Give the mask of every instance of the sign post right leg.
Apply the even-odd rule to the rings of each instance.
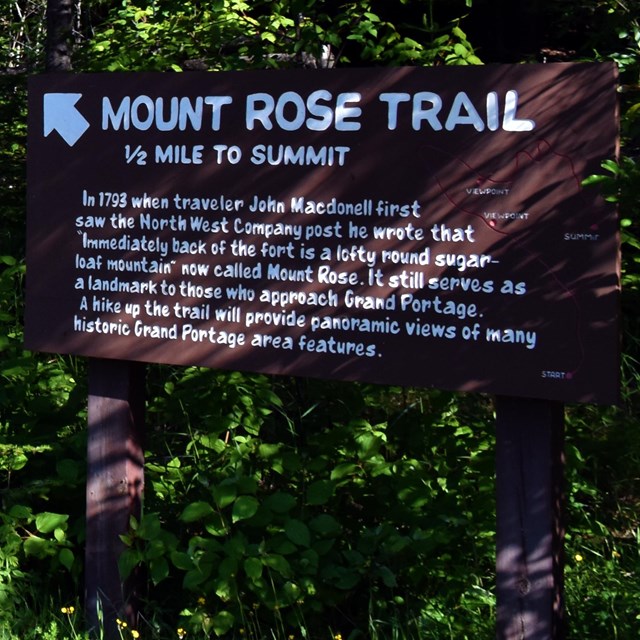
[[[498,396],[496,400],[497,529],[497,640],[561,640],[564,636],[563,595],[563,539],[564,529],[562,521],[563,499],[563,436],[564,426],[563,405],[555,402]]]

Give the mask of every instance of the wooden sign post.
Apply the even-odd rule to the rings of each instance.
[[[563,539],[564,535],[563,512],[564,501],[563,480],[564,457],[563,450],[564,407],[559,403],[540,400],[529,400],[502,396],[496,399],[497,560],[497,639],[502,640],[563,640],[564,635],[563,580]]]
[[[76,354],[121,364],[92,364],[90,415],[90,560],[103,551],[113,559],[117,552],[93,541],[93,536],[124,531],[142,485],[137,383],[127,360],[498,394],[498,518],[499,625],[504,638],[542,638],[562,627],[542,612],[560,611],[560,569],[555,474],[561,448],[556,448],[562,402],[614,403],[619,395],[618,300],[619,296],[618,223],[614,206],[582,181],[616,153],[616,65],[605,63],[436,68],[346,69],[317,74],[301,71],[183,74],[61,74],[31,78],[29,88],[28,226],[25,342],[29,349]],[[109,586],[104,601],[115,612],[125,600]],[[90,586],[91,605],[102,587]]]
[[[87,506],[85,561],[85,610],[89,629],[96,633],[102,630],[108,640],[120,638],[116,619],[126,621],[130,626],[136,623],[136,588],[134,584],[122,584],[118,568],[118,557],[125,547],[119,537],[129,530],[130,516],[140,519],[141,503],[144,481],[144,461],[143,438],[145,368],[143,364],[125,361],[90,359],[89,364],[89,389],[86,502]]]

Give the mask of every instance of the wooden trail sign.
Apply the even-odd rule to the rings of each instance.
[[[30,85],[28,258],[26,345],[33,349],[91,356],[486,392],[578,402],[615,402],[618,391],[618,272],[616,215],[595,188],[583,188],[580,182],[616,151],[616,68],[611,64],[551,64],[465,68],[336,70],[325,73],[291,71],[196,74],[51,75],[33,78]]]

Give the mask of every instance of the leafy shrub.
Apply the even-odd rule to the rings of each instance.
[[[463,403],[450,394],[407,392],[397,389],[330,384],[307,381],[274,381],[264,377],[189,369],[166,387],[167,394],[152,409],[160,425],[180,420],[183,430],[161,428],[168,455],[147,460],[148,492],[145,514],[140,522],[133,521],[120,566],[126,576],[139,562],[147,566],[155,600],[163,609],[187,615],[192,626],[218,634],[252,625],[281,626],[284,630],[315,629],[338,628],[365,631],[381,627],[401,610],[406,619],[418,621],[426,601],[439,600],[431,610],[433,626],[441,622],[443,602],[452,607],[473,606],[486,611],[493,599],[487,591],[493,564],[493,534],[477,526],[479,513],[491,518],[493,506],[491,437],[477,414],[470,428]],[[201,407],[200,421],[192,423],[189,402]],[[298,405],[299,413],[294,417],[285,410]],[[205,406],[217,414],[201,416]],[[193,397],[195,388],[205,397]]]

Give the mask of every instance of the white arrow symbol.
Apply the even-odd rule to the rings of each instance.
[[[53,130],[57,130],[60,135],[66,141],[69,146],[73,146],[89,127],[89,123],[75,107],[75,105],[82,96],[82,94],[76,93],[46,93],[44,96],[44,136],[47,137]]]

